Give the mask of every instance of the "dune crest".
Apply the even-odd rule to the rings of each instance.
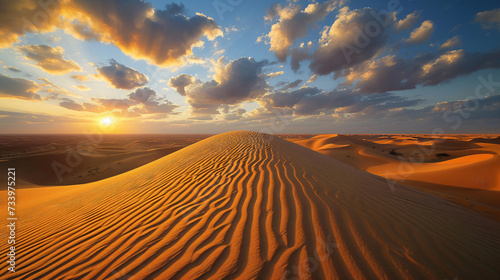
[[[293,143],[263,134],[239,131],[210,137],[139,168],[105,180],[77,186],[58,187],[67,190],[38,201],[36,189],[20,190],[19,199],[29,198],[30,205],[22,205],[19,214],[18,248],[19,262],[16,273],[6,274],[6,263],[1,264],[1,279],[353,279],[496,279],[500,273],[500,224],[442,199],[420,191],[397,185],[393,192],[384,180]]]

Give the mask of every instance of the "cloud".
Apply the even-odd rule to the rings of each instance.
[[[496,49],[486,53],[468,53],[462,50],[455,50],[437,54],[427,53],[410,59],[406,59],[392,55],[386,56],[376,60],[366,62],[350,69],[344,73],[345,77],[345,84],[350,85],[354,85],[353,90],[363,93],[381,93],[390,91],[412,89],[418,85],[429,86],[445,83],[459,76],[469,74],[482,69],[495,68],[500,68],[500,49]]]
[[[77,103],[71,99],[67,98],[62,98],[63,102],[60,102],[59,106],[60,106],[67,109],[77,111],[84,111],[89,112],[100,113],[105,111],[105,108],[101,106],[95,104],[87,103],[83,103],[81,104]]]
[[[185,96],[186,95],[185,88],[190,85],[194,83],[195,79],[191,76],[186,74],[181,74],[180,76],[174,77],[169,80],[169,86],[175,89],[176,89],[177,92],[183,96]]]
[[[421,26],[415,29],[411,32],[410,37],[405,41],[409,44],[418,44],[426,42],[430,39],[430,37],[434,31],[434,25],[432,21],[428,20],[425,20],[421,25]]]
[[[449,39],[439,47],[442,49],[446,49],[451,48],[458,46],[461,42],[459,36],[455,36]]]
[[[363,62],[372,58],[386,45],[387,37],[387,33],[385,30],[394,22],[394,13],[385,14],[382,18],[380,12],[367,8],[350,11],[345,6],[331,27],[325,27],[321,38],[319,42],[320,46],[314,51],[309,67],[313,73],[320,75],[326,75],[333,72],[338,71]],[[378,22],[376,18],[382,19]]]
[[[5,68],[10,71],[17,73],[22,72],[22,71],[15,67],[11,66],[3,66],[3,68]]]
[[[57,1],[19,0],[20,1],[4,1],[0,14],[0,47],[9,47],[21,37],[28,33],[37,33],[51,31],[56,28],[60,28],[80,39],[87,40],[96,40],[116,45],[126,54],[136,59],[145,59],[154,64],[161,66],[168,66],[182,63],[181,57],[192,54],[192,49],[203,44],[202,37],[212,40],[223,34],[221,29],[213,19],[197,12],[192,18],[185,15],[186,10],[183,4],[169,4],[163,9],[156,9],[146,2],[139,0],[129,0],[125,2],[118,0],[101,1],[97,0],[72,0],[64,1],[64,6]]]
[[[318,22],[324,19],[338,4],[336,1],[325,1],[327,2],[310,4],[302,11],[300,5],[288,4],[290,5],[284,7],[279,4],[274,4],[271,8],[266,11],[266,19],[271,20],[278,18],[278,22],[272,25],[271,30],[266,36],[269,40],[270,47],[270,51],[273,51],[277,59],[282,62],[286,60],[291,46],[295,40],[306,36],[309,28],[310,29],[314,28]]]
[[[66,98],[62,98],[63,102],[59,104],[60,106],[71,110],[92,112],[96,113],[107,112],[113,113],[118,116],[129,117],[138,117],[144,114],[174,114],[174,110],[179,107],[166,99],[159,96],[157,94],[154,90],[148,87],[144,87],[128,93],[128,99],[117,99],[95,98],[90,99],[95,103],[77,103],[73,100]]]
[[[271,108],[285,108],[292,109],[294,115],[317,115],[323,113],[328,114],[341,113],[356,113],[365,112],[369,110],[373,112],[413,106],[419,104],[422,100],[420,99],[412,100],[389,93],[369,95],[356,94],[350,91],[339,91],[335,90],[327,92],[321,90],[315,87],[303,87],[299,89],[287,92],[280,91],[269,94],[263,97],[260,102],[269,110]]]
[[[417,11],[407,15],[405,18],[400,20],[395,23],[394,27],[395,31],[399,32],[405,30],[412,28],[416,22],[420,15],[420,12],[417,12]]]
[[[12,78],[6,75],[0,74],[0,98],[16,98],[30,100],[41,100],[41,96],[36,93],[40,88],[35,82],[28,80],[20,78]]]
[[[304,80],[298,79],[294,81],[285,85],[281,90],[285,91],[291,89],[298,87],[303,81]]]
[[[83,91],[90,91],[91,89],[86,86],[82,85],[77,85],[73,86],[80,90]]]
[[[189,17],[184,15],[186,11],[183,4],[167,4],[164,10],[154,8],[148,3],[137,0],[131,0],[124,4],[117,0],[106,1],[94,0],[74,0],[68,9],[81,25],[87,26],[87,32],[83,34],[72,28],[73,32],[85,37],[115,44],[125,53],[136,59],[145,59],[157,65],[168,66],[181,63],[180,58],[186,55],[191,55],[193,47],[202,45],[201,38],[205,36],[210,40],[222,35],[222,31],[213,19],[197,12],[195,16]]]
[[[136,109],[135,112],[143,114],[156,114],[154,113],[170,114],[179,106],[171,102],[164,98],[159,97],[155,91],[148,87],[143,87],[145,88],[140,88],[133,92],[129,93],[129,99],[137,104],[141,104],[140,109]]]
[[[472,133],[484,131],[487,126],[493,133],[500,123],[500,95],[492,95],[482,98],[478,98],[446,102],[442,102],[434,105],[416,109],[404,108],[393,110],[380,111],[377,113],[373,112],[370,114],[358,114],[356,119],[365,118],[371,118],[386,119],[391,121],[393,127],[396,126],[398,130],[405,128],[409,122],[419,122],[426,125],[422,127],[436,127],[443,128],[445,132],[454,133],[459,129],[463,132],[468,131]]]
[[[64,88],[57,85],[49,81],[48,79],[44,78],[39,78],[37,79],[41,81],[44,82],[39,85],[43,88],[40,91],[44,92],[49,93],[49,96],[44,99],[57,99],[60,94],[70,96],[77,97],[79,96],[74,93],[70,91],[69,91]]]
[[[500,30],[500,8],[496,9],[477,13],[474,22],[482,24],[483,29],[496,29]]]
[[[312,75],[308,81],[305,83],[311,83],[316,81],[318,77],[318,76],[319,75],[315,74],[313,75]]]
[[[87,81],[90,79],[85,75],[73,75],[70,77],[79,81]]]
[[[291,67],[294,72],[298,72],[296,71],[299,70],[301,61],[312,58],[311,57],[310,53],[309,55],[310,46],[310,44],[308,48],[300,48],[302,47],[292,49],[290,53],[291,57]]]
[[[136,88],[142,86],[146,85],[149,81],[148,77],[134,69],[126,66],[117,62],[113,59],[109,60],[110,65],[97,68],[98,73],[99,71],[99,76],[109,83],[114,87],[118,89],[124,89],[128,90]]]
[[[212,80],[208,82],[197,81],[188,87],[185,93],[188,102],[191,106],[195,114],[218,114],[218,110],[220,106],[225,104],[230,105],[239,104],[246,101],[254,100],[267,93],[269,87],[265,79],[266,75],[262,72],[262,67],[268,64],[266,60],[258,62],[252,58],[243,57],[232,61],[226,64],[223,56],[216,62],[215,69],[215,73]]]
[[[14,43],[18,41],[20,37],[24,36],[27,32],[47,32],[53,30],[56,26],[60,19],[57,15],[61,12],[60,7],[56,2],[56,6],[48,7],[51,13],[49,16],[35,0],[18,0],[16,1],[2,1],[0,12],[0,48],[10,47]]]
[[[35,65],[42,69],[51,74],[60,75],[65,74],[72,71],[81,71],[81,67],[75,62],[71,60],[67,60],[63,58],[63,54],[64,50],[62,47],[58,47],[54,48],[50,46],[46,45],[28,45],[24,46],[17,47],[18,50],[24,53],[25,57],[28,59],[36,62]]]
[[[280,72],[276,72],[267,74],[267,77],[272,78],[280,76],[284,74],[284,71],[278,71]]]

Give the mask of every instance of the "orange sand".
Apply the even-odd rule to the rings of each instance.
[[[208,138],[141,167],[105,180],[76,186],[18,189],[19,211],[18,246],[18,273],[6,273],[6,262],[0,263],[0,279],[399,279],[497,279],[500,274],[500,223],[486,218],[465,208],[424,192],[399,185],[392,192],[384,180],[288,141],[253,132],[231,132]],[[5,240],[7,232],[2,228],[0,239]],[[3,246],[1,254],[5,256],[6,250]]]
[[[433,139],[428,136],[420,135],[410,136],[386,135],[320,135],[305,140],[301,139],[294,142],[341,161],[359,169],[396,181],[400,183],[422,189],[470,207],[500,221],[500,144],[497,138],[488,138],[468,135],[464,136],[444,136],[439,139]],[[392,155],[388,153],[393,149],[400,155]],[[444,153],[448,156],[438,156]]]

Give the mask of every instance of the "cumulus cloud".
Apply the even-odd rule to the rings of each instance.
[[[442,49],[454,48],[454,47],[458,46],[461,42],[459,37],[458,36],[454,36],[443,43],[440,47]]]
[[[195,16],[189,17],[185,16],[186,11],[183,4],[167,4],[164,10],[154,8],[148,3],[137,0],[132,0],[124,4],[117,0],[108,1],[92,0],[73,0],[69,9],[80,24],[86,25],[91,32],[99,35],[101,41],[110,42],[116,45],[125,53],[135,58],[147,60],[157,65],[167,66],[180,63],[180,57],[192,54],[192,48],[202,44],[201,38],[205,36],[210,40],[222,35],[222,31],[213,19],[197,12]]]
[[[326,27],[319,42],[320,46],[315,50],[312,56],[312,60],[309,66],[313,73],[320,75],[324,75],[347,68],[373,58],[385,45],[387,40],[387,34],[386,29],[394,22],[394,14],[392,13],[381,16],[378,11],[368,8],[349,11],[346,7],[341,9],[341,12],[331,27]],[[375,20],[378,17],[380,21]]]
[[[186,74],[181,74],[180,76],[174,77],[169,80],[169,86],[175,89],[176,89],[177,92],[183,96],[185,96],[186,95],[185,88],[190,85],[194,83],[195,79],[191,76]]]
[[[420,12],[413,12],[415,13],[408,14],[405,18],[400,20],[396,22],[395,23],[394,27],[397,32],[405,30],[412,28],[415,24],[420,15]]]
[[[138,117],[144,114],[161,114],[165,115],[170,114],[174,114],[174,110],[179,107],[166,99],[161,97],[152,89],[148,87],[144,87],[128,93],[128,98],[124,99],[93,98],[91,99],[93,103],[77,103],[73,100],[66,98],[61,98],[62,102],[58,105],[71,110],[93,112],[97,113],[106,112],[110,112],[118,116],[131,117]]]
[[[500,8],[496,9],[477,13],[474,22],[482,24],[483,29],[496,29],[500,30]]]
[[[412,89],[419,85],[428,86],[435,85],[447,82],[459,76],[469,74],[482,69],[495,68],[500,68],[500,49],[496,49],[486,53],[468,53],[463,50],[454,50],[439,54],[426,53],[411,59],[406,59],[392,55],[358,65],[345,72],[345,84],[355,84],[354,89],[362,93],[380,93],[390,91]]]
[[[170,114],[177,108],[180,106],[174,104],[166,99],[159,97],[155,91],[148,87],[143,87],[145,88],[140,88],[133,92],[129,93],[129,100],[141,105],[138,109],[134,110],[135,112],[143,114],[156,114],[154,113]]]
[[[434,25],[432,21],[428,20],[425,20],[421,25],[421,26],[415,29],[411,32],[410,37],[405,41],[409,44],[418,44],[426,42],[430,39],[430,37],[434,31]]]
[[[34,64],[47,72],[51,74],[60,75],[65,74],[72,71],[81,71],[81,68],[75,61],[63,59],[64,50],[62,47],[58,47],[54,48],[50,46],[46,45],[28,45],[17,47],[17,49],[23,53],[27,59],[37,62]]]
[[[62,6],[56,1],[47,2],[34,0],[20,0],[18,1],[3,1],[0,13],[0,47],[9,47],[21,37],[30,32],[34,33],[51,31],[55,28],[61,28],[81,39],[88,40],[96,40],[116,45],[125,53],[137,59],[145,59],[157,65],[166,66],[174,64],[180,64],[183,56],[192,54],[192,49],[203,44],[202,38],[207,37],[210,41],[222,35],[222,30],[213,19],[197,12],[192,18],[185,15],[186,10],[183,4],[169,4],[163,9],[155,9],[149,3],[139,0],[130,0],[125,2],[118,0],[101,1],[97,0],[66,0]]]
[[[10,47],[14,43],[18,41],[20,37],[24,36],[27,32],[47,32],[53,30],[56,26],[60,19],[57,15],[60,14],[61,10],[58,4],[52,5],[48,5],[49,10],[52,14],[48,15],[38,3],[34,0],[17,0],[15,1],[4,1],[0,2],[0,48]]]
[[[147,84],[149,80],[148,77],[134,69],[126,66],[117,62],[113,59],[109,60],[110,65],[97,68],[98,73],[99,71],[99,76],[109,83],[114,87],[120,89],[126,89],[128,90],[143,86]]]
[[[266,11],[266,19],[271,20],[278,18],[278,22],[272,25],[271,30],[266,36],[269,40],[270,47],[270,51],[273,51],[277,59],[282,62],[286,60],[291,46],[295,40],[306,36],[309,29],[314,28],[318,22],[322,20],[338,5],[337,1],[325,1],[327,2],[310,4],[303,10],[301,9],[300,5],[295,5],[291,3],[287,6],[284,7],[279,4],[274,4],[271,8]]]
[[[266,60],[258,62],[252,58],[243,57],[226,63],[223,56],[217,62],[215,66],[215,73],[212,80],[208,82],[195,81],[185,92],[185,95],[192,108],[194,113],[205,114],[217,114],[220,106],[225,104],[230,105],[238,104],[243,102],[257,99],[266,93],[269,87],[266,81],[266,77],[261,68],[269,63]],[[191,80],[195,79],[192,76]]]
[[[17,98],[29,100],[41,100],[41,96],[36,93],[40,88],[37,83],[32,81],[20,78],[14,78],[1,74],[0,75],[0,98]]]

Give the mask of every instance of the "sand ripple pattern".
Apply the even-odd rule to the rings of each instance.
[[[290,142],[253,132],[231,132],[211,137],[142,167],[102,181],[74,187],[74,192],[22,210],[18,232],[18,273],[6,273],[7,263],[1,262],[1,279],[455,279],[500,279],[500,224],[426,193],[400,186],[393,193],[383,179],[354,169],[335,160]],[[1,240],[6,240],[6,231],[2,229]],[[8,251],[3,247],[2,256]]]

